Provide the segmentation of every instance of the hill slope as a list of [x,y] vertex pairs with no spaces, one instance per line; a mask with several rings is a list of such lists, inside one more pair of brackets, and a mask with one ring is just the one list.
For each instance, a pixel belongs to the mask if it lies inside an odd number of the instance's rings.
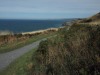
[[100,13],[98,13],[88,18],[77,21],[79,23],[84,23],[93,24],[97,24],[95,25],[100,24]]
[[100,21],[100,12],[95,15],[89,18],[90,19],[92,19],[92,21]]
[[33,56],[33,61],[36,61],[32,63],[35,65],[33,67],[32,72],[38,75],[49,75],[49,73],[53,74],[54,75],[99,75],[100,73],[100,26],[81,25],[80,25],[72,25],[70,29],[68,30],[66,26],[64,29],[59,30],[58,35],[54,38],[46,40],[41,42],[38,49]]

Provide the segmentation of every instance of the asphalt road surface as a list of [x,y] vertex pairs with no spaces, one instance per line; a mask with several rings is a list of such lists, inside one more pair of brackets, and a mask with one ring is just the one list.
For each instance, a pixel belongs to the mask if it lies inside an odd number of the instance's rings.
[[17,58],[21,56],[34,48],[35,48],[39,45],[40,41],[45,40],[46,40],[46,38],[41,40],[40,40],[28,45],[18,49],[11,51],[6,53],[0,54],[0,70],[2,70],[6,68],[9,64]]

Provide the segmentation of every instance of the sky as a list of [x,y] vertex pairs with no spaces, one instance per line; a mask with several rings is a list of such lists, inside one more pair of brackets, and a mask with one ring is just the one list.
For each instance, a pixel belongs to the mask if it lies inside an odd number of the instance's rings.
[[100,12],[100,0],[0,0],[0,19],[58,19],[73,18],[83,18],[88,17],[99,12]]

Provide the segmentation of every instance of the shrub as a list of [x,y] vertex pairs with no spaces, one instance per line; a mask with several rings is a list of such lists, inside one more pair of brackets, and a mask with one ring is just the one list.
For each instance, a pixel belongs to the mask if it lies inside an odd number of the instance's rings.
[[[100,26],[96,26],[82,25],[72,25],[70,29],[68,31],[66,27],[60,30],[59,29],[59,34],[53,39],[51,39],[41,42],[38,49],[37,50],[34,57],[33,58],[37,64],[34,65],[39,68],[38,73],[41,75],[48,75],[48,73],[50,73],[56,75],[96,75],[100,74],[100,42]],[[47,66],[49,65],[50,67]]]

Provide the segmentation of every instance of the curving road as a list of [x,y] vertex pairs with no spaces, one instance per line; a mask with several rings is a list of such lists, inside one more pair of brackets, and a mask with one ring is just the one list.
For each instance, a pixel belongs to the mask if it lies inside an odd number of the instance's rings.
[[40,41],[45,40],[46,40],[46,38],[41,40],[40,40],[28,45],[21,48],[17,49],[13,51],[8,52],[6,53],[0,54],[0,70],[2,70],[6,68],[9,64],[17,58],[24,54],[25,53],[26,53],[32,49],[37,47],[39,45]]

